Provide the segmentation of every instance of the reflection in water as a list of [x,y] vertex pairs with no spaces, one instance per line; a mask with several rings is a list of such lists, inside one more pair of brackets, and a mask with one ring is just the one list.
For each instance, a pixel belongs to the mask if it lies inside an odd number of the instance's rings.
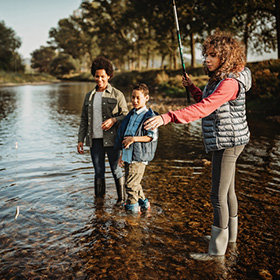
[[[115,206],[116,198],[115,188],[108,164],[106,171],[107,192],[104,200],[94,200],[94,173],[88,149],[83,157],[76,152],[77,134],[84,95],[91,89],[91,84],[68,83],[55,85],[7,87],[0,88],[0,148],[0,178],[0,210],[0,279],[184,279],[276,279],[280,277],[279,262],[280,254],[279,249],[280,145],[279,125],[249,117],[252,138],[238,162],[236,181],[239,204],[239,230],[238,243],[229,247],[225,258],[202,263],[189,258],[189,252],[206,252],[208,245],[202,237],[211,232],[212,210],[209,198],[211,174],[209,161],[212,156],[204,152],[199,121],[184,125],[171,124],[160,128],[160,139],[156,156],[147,169],[142,183],[152,205],[152,212],[138,216],[128,216],[123,209]],[[20,215],[14,219],[18,205]]]

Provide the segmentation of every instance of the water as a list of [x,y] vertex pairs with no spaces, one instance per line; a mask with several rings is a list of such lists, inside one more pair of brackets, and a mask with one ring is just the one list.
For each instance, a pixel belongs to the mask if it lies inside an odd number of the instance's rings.
[[[209,198],[210,184],[210,154],[205,154],[201,137],[200,120],[184,126],[171,124],[160,128],[160,140],[155,159],[147,168],[143,182],[144,191],[151,202],[152,212],[138,216],[128,216],[123,209],[116,207],[116,192],[108,164],[106,168],[106,198],[100,201],[94,200],[94,173],[88,150],[83,156],[77,153],[76,148],[81,109],[84,97],[93,85],[85,83],[65,83],[52,85],[5,87],[0,88],[0,198],[0,279],[274,279],[280,278],[279,222],[280,172],[280,133],[279,124],[249,115],[249,121],[252,138],[238,161],[236,186],[239,203],[239,233],[237,246],[229,246],[225,259],[199,263],[189,258],[189,252],[206,252],[207,244],[201,237],[211,232],[212,210]],[[156,110],[159,104],[151,102]],[[16,219],[17,206],[19,211]]]

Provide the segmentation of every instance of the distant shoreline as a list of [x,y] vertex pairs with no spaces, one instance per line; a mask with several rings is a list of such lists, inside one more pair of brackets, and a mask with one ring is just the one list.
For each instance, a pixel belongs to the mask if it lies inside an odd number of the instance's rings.
[[57,81],[50,81],[34,82],[28,82],[12,83],[0,83],[0,87],[10,87],[15,86],[32,85],[44,85],[60,83],[64,82],[60,80],[59,80]]

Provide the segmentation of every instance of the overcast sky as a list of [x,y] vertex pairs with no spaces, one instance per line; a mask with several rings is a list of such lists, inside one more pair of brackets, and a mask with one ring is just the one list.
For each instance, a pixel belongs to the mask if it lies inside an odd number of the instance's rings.
[[[0,0],[0,21],[4,21],[7,27],[11,28],[15,31],[17,36],[21,38],[22,45],[18,51],[22,56],[24,58],[30,58],[30,53],[44,45],[47,46],[47,42],[49,38],[49,30],[53,27],[57,27],[58,21],[63,18],[67,18],[74,13],[72,12],[80,7],[81,0]],[[254,61],[273,58],[273,60],[277,58],[276,52],[269,54],[265,54],[262,56],[248,55],[248,61]],[[200,58],[200,51],[197,51],[197,58]]]

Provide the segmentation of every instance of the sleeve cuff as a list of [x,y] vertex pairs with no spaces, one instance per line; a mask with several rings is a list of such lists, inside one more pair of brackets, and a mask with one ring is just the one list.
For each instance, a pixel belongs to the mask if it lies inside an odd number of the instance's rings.
[[147,132],[147,136],[151,137],[152,138],[152,142],[153,141],[157,140],[158,136],[157,138],[158,129],[154,129],[156,130],[148,130]]
[[170,121],[171,123],[171,118],[169,114],[170,113],[166,113],[166,114],[159,115],[162,117],[164,124],[165,125],[169,123]]

